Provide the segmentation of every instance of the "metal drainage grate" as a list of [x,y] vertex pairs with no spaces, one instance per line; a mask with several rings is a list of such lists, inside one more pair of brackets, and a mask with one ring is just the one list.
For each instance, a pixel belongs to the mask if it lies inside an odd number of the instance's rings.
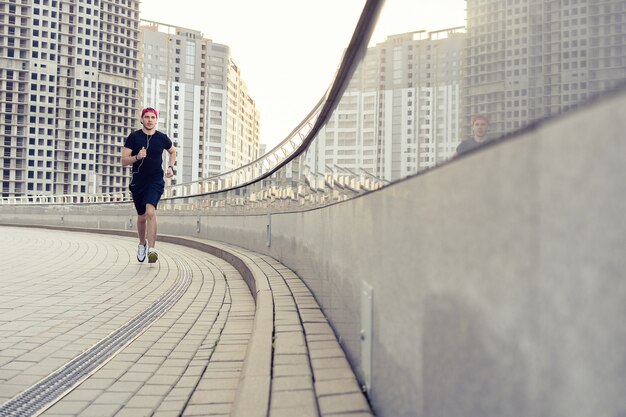
[[177,262],[179,269],[183,271],[183,276],[158,299],[150,306],[127,323],[113,332],[104,339],[31,387],[11,399],[0,407],[0,417],[32,417],[40,414],[68,393],[112,358],[116,354],[129,344],[176,303],[186,291],[191,283],[191,272],[187,265],[182,265]]

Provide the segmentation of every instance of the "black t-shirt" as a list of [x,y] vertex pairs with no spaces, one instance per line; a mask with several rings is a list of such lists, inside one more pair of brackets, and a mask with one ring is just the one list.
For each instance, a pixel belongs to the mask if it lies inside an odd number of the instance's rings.
[[463,141],[457,146],[456,151],[457,155],[460,155],[473,149],[479,146],[480,144],[476,142],[473,138],[470,138]]
[[133,163],[132,169],[135,177],[150,177],[154,176],[161,179],[164,175],[162,166],[163,162],[162,154],[164,150],[169,150],[172,146],[172,142],[166,134],[158,131],[151,135],[146,134],[143,130],[138,130],[131,133],[126,139],[123,147],[132,149],[131,156],[137,155],[144,146],[147,152],[146,157]]

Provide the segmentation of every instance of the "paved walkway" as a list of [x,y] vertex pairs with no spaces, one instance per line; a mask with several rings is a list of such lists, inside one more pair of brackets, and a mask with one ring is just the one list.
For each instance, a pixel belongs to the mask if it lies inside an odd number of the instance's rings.
[[[2,227],[0,240],[3,268],[0,289],[0,405],[29,388],[140,315],[178,282],[190,277],[188,286],[177,301],[156,320],[146,326],[103,359],[103,363],[68,394],[45,411],[44,416],[105,416],[190,415],[229,414],[251,331],[254,312],[254,301],[245,283],[231,265],[207,253],[168,243],[159,243],[160,258],[157,264],[138,263],[135,258],[135,242],[132,238],[61,231]],[[47,406],[41,398],[39,404]]]
[[220,247],[250,268],[257,305],[243,276],[228,262],[202,250],[160,241],[158,264],[138,263],[135,258],[136,240],[130,237],[77,232],[0,226],[0,251],[3,267],[0,277],[0,417],[9,416],[136,416],[315,416],[372,416],[371,411],[328,323],[310,293],[295,274],[270,258],[232,247]]

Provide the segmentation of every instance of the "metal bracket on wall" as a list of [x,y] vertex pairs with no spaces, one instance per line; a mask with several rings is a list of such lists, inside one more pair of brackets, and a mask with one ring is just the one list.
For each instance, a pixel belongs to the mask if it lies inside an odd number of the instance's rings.
[[196,232],[199,233],[200,233],[201,229],[201,220],[200,216],[197,217],[196,228]]
[[361,369],[363,373],[364,383],[364,390],[369,392],[371,388],[372,370],[372,347],[373,317],[373,287],[364,281],[361,282],[361,329],[360,333],[361,359]]
[[266,228],[266,243],[267,247],[271,247],[271,214],[268,214]]

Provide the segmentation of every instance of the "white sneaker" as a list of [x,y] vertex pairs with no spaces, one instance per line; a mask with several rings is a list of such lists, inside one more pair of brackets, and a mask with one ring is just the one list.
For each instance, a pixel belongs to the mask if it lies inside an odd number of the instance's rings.
[[142,246],[142,244],[138,245],[137,256],[137,260],[140,262],[144,262],[144,261],[146,257],[148,247],[147,246],[147,239]]
[[155,263],[158,259],[158,255],[155,249],[153,248],[149,248],[148,253],[148,262],[151,263]]

